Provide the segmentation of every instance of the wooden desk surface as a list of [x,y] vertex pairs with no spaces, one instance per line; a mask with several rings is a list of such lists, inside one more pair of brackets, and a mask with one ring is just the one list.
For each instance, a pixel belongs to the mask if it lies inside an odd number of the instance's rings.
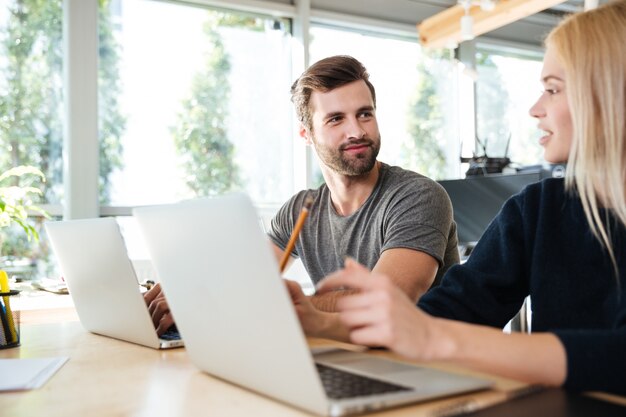
[[[0,358],[16,358],[68,356],[69,360],[42,388],[32,391],[0,393],[0,415],[13,417],[32,416],[60,417],[85,416],[139,416],[152,417],[169,416],[261,416],[311,416],[305,412],[226,382],[199,371],[190,363],[184,348],[160,351],[86,332],[78,321],[22,325],[22,347],[0,351]],[[503,397],[504,393],[523,387],[521,383],[496,378],[495,390],[408,406],[368,415],[394,417],[409,416],[413,417],[438,415],[455,404],[461,404],[471,397],[486,401]],[[327,342],[311,340],[313,345]],[[379,351],[378,355],[391,355]]]

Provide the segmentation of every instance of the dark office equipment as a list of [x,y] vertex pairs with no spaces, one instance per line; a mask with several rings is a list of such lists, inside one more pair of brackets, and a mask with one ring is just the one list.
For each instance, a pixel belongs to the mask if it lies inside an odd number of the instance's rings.
[[465,179],[445,180],[439,181],[450,197],[454,211],[454,219],[457,225],[457,230],[460,244],[465,245],[478,241],[482,234],[508,198],[519,192],[527,185],[542,180],[542,171],[508,175],[499,174],[470,177]]
[[460,158],[461,162],[469,163],[469,167],[466,173],[467,177],[502,173],[503,169],[507,167],[512,161],[507,157],[496,158],[484,156],[475,156],[471,158]]
[[503,403],[471,414],[472,417],[525,417],[529,416],[538,417],[562,417],[619,416],[626,417],[626,407],[603,401],[580,394],[570,392],[560,389],[548,389],[541,392]]
[[470,158],[460,157],[460,161],[463,163],[469,163],[469,167],[466,173],[466,177],[487,175],[492,174],[501,174],[505,168],[511,164],[511,160],[508,156],[508,150],[511,138],[510,133],[506,143],[506,146],[503,157],[492,157],[487,155],[487,138],[483,142],[476,136],[476,142],[482,149],[484,155],[480,156],[475,154]]

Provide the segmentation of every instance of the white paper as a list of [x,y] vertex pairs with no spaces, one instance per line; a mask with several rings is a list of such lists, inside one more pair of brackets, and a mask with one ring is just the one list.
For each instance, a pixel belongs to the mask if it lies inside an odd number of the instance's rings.
[[0,391],[14,391],[36,389],[42,386],[69,358],[67,357],[54,357],[50,358],[36,358],[14,359],[0,359]]

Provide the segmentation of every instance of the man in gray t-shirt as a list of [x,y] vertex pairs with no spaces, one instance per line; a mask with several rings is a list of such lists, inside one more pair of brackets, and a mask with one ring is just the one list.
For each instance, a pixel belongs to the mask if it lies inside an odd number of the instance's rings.
[[[317,62],[304,72],[292,86],[291,93],[301,125],[299,132],[306,144],[314,146],[325,182],[319,189],[300,192],[286,203],[272,221],[269,236],[277,259],[281,259],[308,193],[314,201],[291,256],[301,258],[306,269],[314,282],[343,267],[343,257],[350,256],[374,271],[386,274],[415,302],[451,264],[458,262],[456,227],[452,219],[451,203],[443,188],[433,181],[418,174],[381,163],[376,159],[381,145],[381,139],[376,117],[376,96],[367,71],[356,59],[346,56],[334,56]],[[347,335],[336,314],[336,300],[353,292],[349,289],[306,297],[295,282],[286,281],[304,331],[311,336],[346,339]]]
[[315,190],[299,192],[284,205],[272,220],[269,238],[281,249],[286,246],[305,200],[309,196],[314,200],[291,256],[300,258],[314,285],[329,274],[343,267],[344,256],[350,256],[370,269],[375,267],[382,253],[388,249],[403,248],[424,252],[437,260],[439,266],[434,282],[435,286],[449,266],[458,262],[456,229],[452,217],[450,201],[444,189],[437,183],[417,173],[379,163],[379,177],[374,189],[363,205],[349,216],[340,216],[333,206],[329,186],[323,185]]
[[[415,302],[435,282],[451,264],[458,262],[456,227],[452,219],[451,203],[445,191],[436,183],[418,174],[381,163],[376,160],[381,143],[376,116],[376,96],[367,71],[356,59],[346,56],[336,56],[321,60],[305,71],[292,86],[292,97],[301,125],[299,132],[306,144],[314,146],[325,182],[318,190],[310,191],[314,201],[292,257],[300,257],[314,282],[343,267],[343,257],[350,256],[374,271],[385,274]],[[336,300],[353,292],[349,289],[306,297],[296,282],[286,281],[304,331],[307,335],[347,340],[347,330],[337,319]],[[281,259],[303,204],[306,192],[301,192],[288,201],[273,220],[269,234],[277,260]],[[157,330],[160,334],[174,322],[165,298],[158,285],[144,296]]]

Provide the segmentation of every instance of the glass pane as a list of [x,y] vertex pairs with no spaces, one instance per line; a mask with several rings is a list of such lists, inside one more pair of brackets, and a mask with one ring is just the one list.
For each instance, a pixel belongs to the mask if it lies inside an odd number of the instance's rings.
[[[244,190],[259,204],[280,204],[293,193],[292,124],[289,92],[291,73],[289,22],[266,16],[244,14],[150,0],[124,0],[111,3],[108,16],[101,19],[101,33],[111,30],[113,50],[118,58],[105,61],[101,47],[101,77],[104,70],[117,77],[118,91],[109,103],[116,104],[116,132],[108,132],[101,110],[101,140],[111,145],[107,150],[101,146],[101,161],[109,161],[109,170],[100,198],[112,205],[138,205],[171,202],[198,196],[218,194],[233,190]],[[101,80],[101,97],[110,91]]]
[[379,160],[394,165],[400,165],[436,179],[457,175],[460,155],[457,124],[456,63],[447,57],[428,56],[422,52],[416,40],[414,41],[316,26],[312,28],[311,62],[333,55],[345,54],[353,56],[364,64],[376,89],[377,101],[377,117],[382,139]]
[[[36,204],[58,204],[62,202],[62,29],[62,1],[8,0],[0,3],[0,148],[0,174],[19,166],[29,166],[39,169],[45,177],[45,181],[36,173],[20,172],[0,180],[0,199],[2,206],[0,213],[0,257],[0,267],[12,273],[30,277],[36,266],[35,259],[46,258],[49,252],[47,246],[27,237],[28,228],[33,227],[37,231],[41,231],[41,222],[29,219],[24,222],[26,230],[14,221],[19,214],[10,215],[9,206]],[[26,187],[34,187],[25,195]],[[42,191],[40,196],[34,189]],[[21,188],[7,188],[14,186]]]
[[[489,157],[501,157],[508,156],[515,165],[534,165],[542,163],[542,150],[536,139],[538,134],[537,123],[529,114],[529,110],[539,96],[541,89],[539,82],[542,64],[539,55],[536,59],[524,58],[479,50],[477,54],[477,69],[479,76],[476,86],[477,106],[477,135],[482,145],[478,143],[476,151],[479,156],[486,152]],[[537,85],[536,89],[527,87]]]

